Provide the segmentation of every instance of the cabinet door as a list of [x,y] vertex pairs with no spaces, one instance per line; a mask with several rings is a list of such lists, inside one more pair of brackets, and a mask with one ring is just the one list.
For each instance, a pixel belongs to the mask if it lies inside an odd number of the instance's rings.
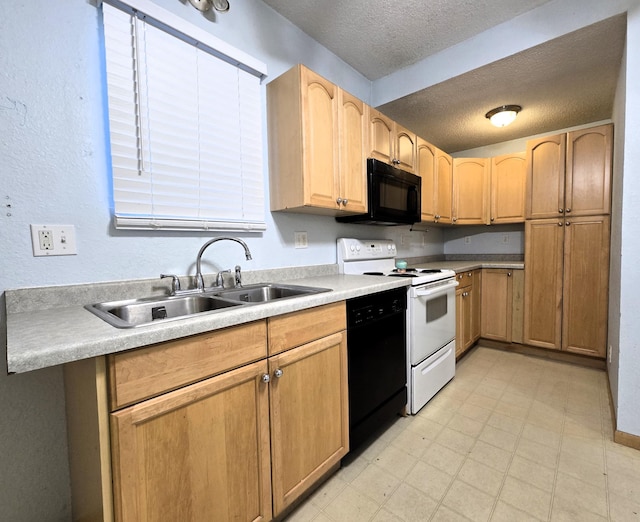
[[395,134],[394,127],[394,121],[384,115],[372,107],[368,107],[369,121],[369,152],[368,156],[382,161],[391,164],[394,157]]
[[464,316],[465,315],[464,308],[464,303],[465,299],[463,294],[467,290],[459,286],[456,290],[456,358],[463,354],[465,349],[464,342],[465,332],[464,323],[465,325]]
[[506,342],[511,342],[512,305],[513,299],[512,271],[507,269],[482,269],[481,311],[481,334],[483,338]]
[[564,223],[562,219],[555,218],[540,220],[527,220],[525,226],[525,296],[524,343],[545,348],[561,349],[562,291],[563,249]]
[[274,515],[279,514],[342,458],[348,452],[348,411],[346,331],[343,331],[268,358],[271,378],[269,389],[271,413],[271,441]]
[[587,215],[604,215],[610,213],[610,194],[612,151],[612,125],[604,125],[596,127],[568,133],[567,142],[567,155],[565,201],[565,217]]
[[[303,109],[302,113],[303,123],[303,139],[305,183],[305,195],[309,205],[331,209],[338,208],[336,195],[339,184],[338,145],[338,88],[334,85],[310,70],[303,68],[302,73]],[[297,146],[293,142],[292,147]]]
[[472,306],[473,300],[473,288],[470,286],[465,288],[463,295],[463,302],[462,300],[463,310],[462,316],[463,322],[463,329],[462,342],[463,350],[465,351],[470,347],[473,342],[472,332],[473,328],[472,324],[473,320]]
[[482,278],[482,270],[478,269],[472,272],[472,298],[471,311],[472,315],[471,322],[471,344],[473,344],[480,338],[481,332],[481,300]]
[[565,221],[564,262],[564,269],[562,345],[564,350],[593,356],[606,357],[608,306],[608,292],[610,221],[608,216],[594,216],[592,217],[573,217]]
[[485,208],[486,200],[486,186],[488,179],[488,161],[484,158],[454,158],[453,163],[453,210],[452,223],[457,224],[484,224],[486,212]]
[[116,520],[138,522],[145,521],[258,521],[271,519],[269,451],[269,410],[267,386],[260,379],[267,369],[266,361],[261,361],[143,402],[112,414],[111,421]]
[[368,126],[365,111],[365,104],[360,100],[344,91],[340,90],[339,100],[340,146],[339,152],[340,162],[340,185],[337,193],[341,201],[342,209],[348,212],[363,213],[367,211],[366,160],[367,132]]
[[433,222],[435,214],[436,160],[436,148],[418,136],[417,141],[417,173],[421,178],[421,221],[426,222]]
[[452,178],[453,164],[452,157],[437,148],[436,163],[436,185],[435,189],[436,199],[436,212],[435,221],[441,223],[452,223]]
[[515,223],[524,222],[525,216],[526,172],[526,152],[503,155],[492,158],[491,165],[489,224]]
[[416,143],[417,139],[416,135],[396,123],[395,126],[395,153],[394,162],[397,167],[409,172],[414,173],[416,172]]
[[566,134],[563,134],[527,141],[527,191],[526,214],[527,219],[535,219],[560,216],[564,214],[565,158]]

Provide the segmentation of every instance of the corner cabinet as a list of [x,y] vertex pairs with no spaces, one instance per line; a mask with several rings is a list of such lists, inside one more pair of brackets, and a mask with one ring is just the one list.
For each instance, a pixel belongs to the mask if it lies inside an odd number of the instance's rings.
[[316,482],[328,474],[348,451],[348,412],[345,302],[340,302],[157,345],[65,365],[65,380],[74,520],[129,521],[267,521],[282,514]]
[[297,65],[267,85],[267,99],[271,211],[283,210],[334,215],[365,212],[367,208],[366,197],[366,162],[365,150],[368,142],[365,104],[340,88],[302,65]]

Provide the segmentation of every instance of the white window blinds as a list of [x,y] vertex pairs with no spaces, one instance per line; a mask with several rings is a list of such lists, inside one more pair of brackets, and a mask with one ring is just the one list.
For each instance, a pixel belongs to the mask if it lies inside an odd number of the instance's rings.
[[189,230],[265,230],[262,155],[262,121],[260,79],[250,69],[193,39],[166,26],[134,9],[126,11],[103,3],[115,223],[117,228]]

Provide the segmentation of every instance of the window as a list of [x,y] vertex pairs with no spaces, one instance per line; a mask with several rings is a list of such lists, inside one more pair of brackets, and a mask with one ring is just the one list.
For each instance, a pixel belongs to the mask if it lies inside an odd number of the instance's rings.
[[[231,56],[230,48],[207,33],[188,24],[189,36],[175,27],[187,23],[145,0],[132,0],[132,6],[103,4],[115,224],[117,228],[188,230],[265,230],[262,155],[262,119],[260,77],[263,73]],[[155,19],[149,11],[159,16]]]

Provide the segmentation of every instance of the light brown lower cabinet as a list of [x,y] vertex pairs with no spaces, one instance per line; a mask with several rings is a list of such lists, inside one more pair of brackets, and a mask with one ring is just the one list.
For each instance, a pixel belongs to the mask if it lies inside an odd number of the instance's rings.
[[262,521],[271,519],[268,385],[260,379],[267,371],[267,361],[260,361],[126,408],[111,415],[115,511],[117,520],[127,521],[198,520],[225,520]]
[[345,302],[341,302],[272,318],[274,325],[300,325],[318,317],[317,327],[279,347],[276,354],[268,356],[268,328],[271,318],[115,355],[72,363],[64,368],[74,520],[99,521],[268,521],[288,508],[320,478],[338,464],[348,450],[348,412]]
[[481,269],[456,274],[456,280],[460,283],[456,290],[456,357],[460,357],[465,352],[480,338],[480,317]]
[[610,217],[601,215],[566,218],[556,218],[528,220],[525,226],[525,303],[524,342],[530,345],[605,358],[607,334],[610,225]]
[[505,342],[512,342],[513,275],[513,271],[509,269],[483,269],[482,274],[481,309],[481,337],[483,338]]

